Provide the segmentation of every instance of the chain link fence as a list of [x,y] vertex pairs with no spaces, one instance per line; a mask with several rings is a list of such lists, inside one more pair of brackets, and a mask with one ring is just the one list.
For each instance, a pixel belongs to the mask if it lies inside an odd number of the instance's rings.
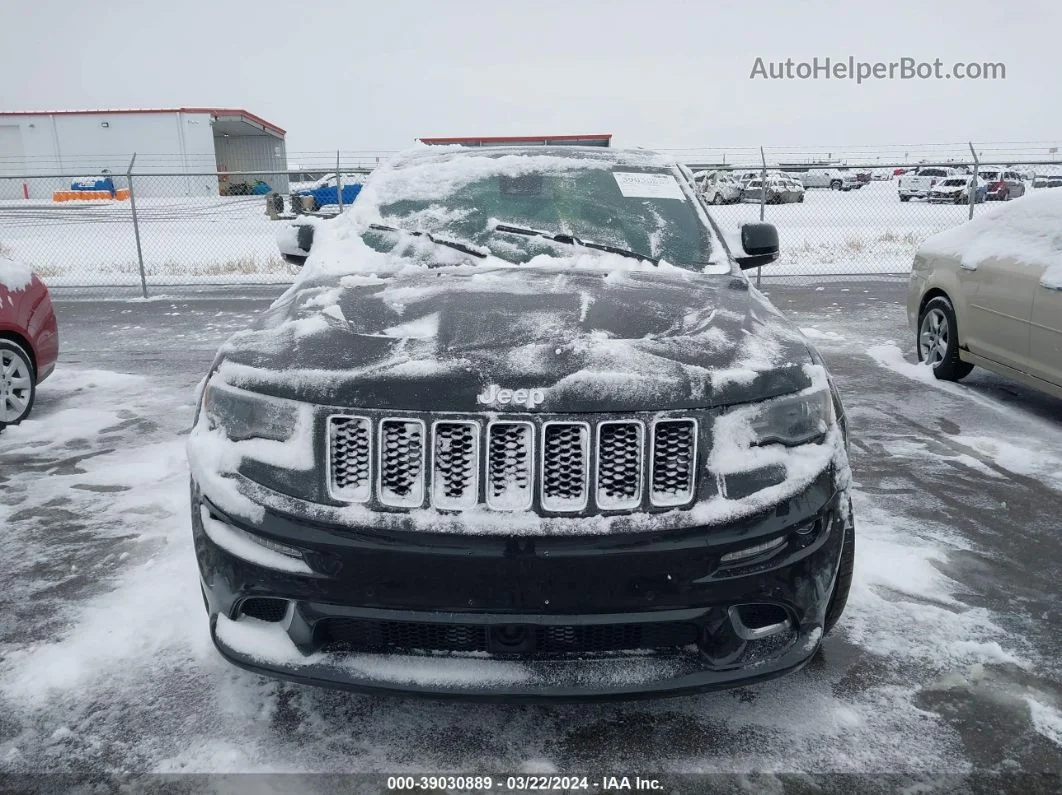
[[[280,257],[275,232],[293,208],[292,194],[310,190],[316,199],[295,199],[296,210],[329,214],[354,198],[349,189],[370,167],[344,165],[339,187],[335,183],[335,170],[267,172],[133,173],[110,177],[109,191],[75,192],[69,189],[83,174],[24,175],[0,178],[0,253],[28,262],[53,287],[127,288],[146,296],[176,285],[222,285],[288,283],[299,271]],[[722,166],[702,168],[695,176],[724,231],[761,219],[777,226],[783,251],[778,261],[762,270],[762,279],[827,280],[834,276],[894,277],[908,273],[915,248],[930,235],[962,223],[990,204],[993,172],[1005,172],[1009,199],[1061,184],[1062,164],[1037,161],[996,166],[955,161],[921,166],[942,172],[921,181],[936,188],[949,179],[957,179],[955,195],[901,199],[901,166],[847,164],[844,168]],[[975,168],[982,173],[971,204],[967,186]]]

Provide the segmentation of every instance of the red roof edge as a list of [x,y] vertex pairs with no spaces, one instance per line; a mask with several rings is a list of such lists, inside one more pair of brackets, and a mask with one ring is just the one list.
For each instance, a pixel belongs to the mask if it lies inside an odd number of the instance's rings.
[[257,124],[282,136],[286,135],[286,130],[262,118],[243,109],[235,108],[200,107],[181,107],[179,108],[135,109],[64,110],[42,111],[0,111],[0,117],[7,116],[39,116],[62,115],[93,115],[183,113],[204,113],[216,116],[225,115],[238,115],[249,121]]
[[510,143],[530,141],[562,141],[585,140],[611,140],[613,134],[588,134],[586,135],[538,135],[516,136],[484,136],[419,138],[422,143],[432,145],[458,144],[475,142],[490,143]]

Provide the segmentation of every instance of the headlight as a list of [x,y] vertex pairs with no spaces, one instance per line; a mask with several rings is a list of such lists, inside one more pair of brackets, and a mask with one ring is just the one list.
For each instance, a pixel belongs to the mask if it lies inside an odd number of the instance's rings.
[[210,383],[204,391],[202,410],[211,429],[220,428],[231,441],[242,441],[252,439],[263,439],[277,441],[288,441],[293,435],[299,420],[298,403],[262,395],[225,384]]
[[820,440],[834,422],[833,403],[828,389],[807,394],[800,394],[771,400],[751,419],[751,426],[754,436],[753,444],[760,445],[780,443],[789,447]]

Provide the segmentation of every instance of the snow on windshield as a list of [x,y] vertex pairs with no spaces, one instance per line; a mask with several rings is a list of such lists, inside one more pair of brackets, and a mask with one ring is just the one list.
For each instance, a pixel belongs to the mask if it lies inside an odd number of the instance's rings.
[[1007,257],[1034,267],[1048,267],[1044,279],[1062,278],[1062,192],[1047,191],[1032,194],[987,210],[969,222],[931,237],[923,243],[919,253],[940,256],[958,256],[964,268],[975,269],[982,262],[993,257]]
[[[487,255],[483,265],[562,266],[614,270],[646,268],[647,263],[637,259],[589,251],[576,243],[547,240],[544,236],[497,231],[498,223],[554,234],[561,234],[663,260],[665,264],[708,273],[729,273],[727,258],[673,160],[646,153],[538,153],[476,154],[467,150],[400,157],[380,168],[367,180],[356,203],[341,218],[317,225],[313,251],[300,281],[323,274],[391,274],[412,264],[433,267],[476,264],[473,255],[445,248],[445,241],[460,241]],[[411,231],[430,232],[438,241],[369,229],[375,223]]]

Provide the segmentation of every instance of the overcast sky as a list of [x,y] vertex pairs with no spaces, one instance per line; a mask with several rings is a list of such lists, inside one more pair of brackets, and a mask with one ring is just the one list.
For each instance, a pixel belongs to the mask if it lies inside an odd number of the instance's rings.
[[[81,109],[116,107],[240,106],[288,130],[288,151],[401,149],[420,136],[612,132],[618,145],[661,148],[771,145],[814,148],[958,141],[1057,141],[1062,135],[1062,58],[1058,53],[1062,3],[1031,0],[828,2],[761,0],[720,3],[659,0],[489,0],[439,0],[201,2],[7,0],[0,60],[0,110]],[[755,62],[851,57],[866,61],[924,60],[1004,62],[1006,80],[877,80],[862,85],[834,79],[769,81],[749,78]]]

